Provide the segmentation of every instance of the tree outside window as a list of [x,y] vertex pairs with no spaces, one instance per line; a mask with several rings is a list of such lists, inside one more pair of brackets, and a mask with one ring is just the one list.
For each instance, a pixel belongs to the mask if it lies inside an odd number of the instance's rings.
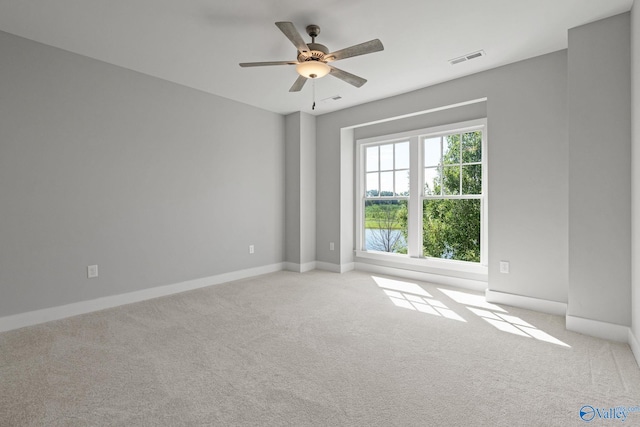
[[[365,164],[364,176],[366,184],[364,203],[364,250],[408,254],[409,240],[419,238],[422,244],[415,242],[412,247],[421,249],[421,253],[408,255],[423,257],[481,263],[483,216],[483,136],[484,126],[469,127],[462,131],[442,132],[433,136],[414,136],[400,142],[381,143],[364,146]],[[408,156],[410,144],[420,144],[419,148],[410,152],[420,154],[418,164],[420,174],[415,170],[410,170]],[[423,182],[420,195],[409,195],[409,182]],[[415,236],[409,236],[409,218],[416,214],[422,229],[416,230],[415,220],[413,228]],[[411,197],[419,197],[419,201],[411,202]]]

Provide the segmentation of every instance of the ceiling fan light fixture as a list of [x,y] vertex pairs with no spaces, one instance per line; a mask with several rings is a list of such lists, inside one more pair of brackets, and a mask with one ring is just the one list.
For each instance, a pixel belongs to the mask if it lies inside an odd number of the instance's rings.
[[309,60],[296,65],[296,71],[303,77],[312,79],[319,78],[326,76],[330,71],[330,67],[325,63],[320,61],[314,60]]
[[303,87],[308,79],[315,79],[323,77],[328,74],[358,88],[367,82],[366,79],[339,69],[326,63],[385,50],[379,39],[375,39],[332,52],[325,46],[314,41],[320,32],[319,26],[315,25],[306,26],[307,33],[312,39],[311,43],[306,43],[292,22],[275,22],[275,24],[296,48],[297,52],[297,61],[276,61],[240,63],[240,67],[248,67],[282,65],[296,65],[296,70],[299,75],[288,92],[299,92]]

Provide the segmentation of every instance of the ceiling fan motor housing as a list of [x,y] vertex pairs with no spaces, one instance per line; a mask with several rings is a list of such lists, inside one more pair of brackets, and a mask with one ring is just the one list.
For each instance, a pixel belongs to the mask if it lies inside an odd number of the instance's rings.
[[326,56],[329,52],[327,47],[321,44],[317,43],[310,43],[306,45],[309,47],[309,52],[299,52],[297,58],[299,62],[310,61],[310,60],[319,61],[324,61]]

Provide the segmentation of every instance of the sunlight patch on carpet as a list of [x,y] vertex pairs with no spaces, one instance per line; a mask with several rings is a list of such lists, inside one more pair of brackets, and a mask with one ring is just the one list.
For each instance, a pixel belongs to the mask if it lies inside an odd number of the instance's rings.
[[[569,345],[532,325],[519,317],[508,314],[507,310],[497,305],[487,302],[484,296],[455,290],[438,288],[438,290],[458,304],[464,305],[468,310],[500,331],[557,345],[570,348]],[[394,305],[398,307],[462,322],[466,322],[465,319],[441,301],[436,299],[418,284],[404,281],[371,276],[375,283],[379,286]]]
[[570,346],[547,333],[537,328],[533,325],[516,316],[509,315],[504,313],[490,311],[472,307],[466,308],[496,328],[502,331],[521,336],[531,338],[550,343],[566,347]]
[[413,283],[376,277],[372,276],[373,279],[389,298],[393,304],[399,307],[462,322],[467,322],[464,319],[440,301],[435,299],[426,291],[418,285]]
[[484,296],[458,291],[448,289],[444,289],[438,288],[438,290],[446,295],[450,298],[458,303],[468,306],[473,306],[483,308],[490,310],[502,312],[507,312],[504,309],[494,304],[487,302]]
[[406,293],[427,297],[431,297],[433,296],[417,284],[403,281],[384,278],[372,276],[373,280],[376,282],[379,287],[386,289],[395,290]]

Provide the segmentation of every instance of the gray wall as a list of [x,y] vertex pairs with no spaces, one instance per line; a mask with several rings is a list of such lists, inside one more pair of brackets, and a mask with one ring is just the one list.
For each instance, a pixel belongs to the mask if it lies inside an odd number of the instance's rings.
[[487,112],[486,102],[479,102],[458,107],[400,119],[373,124],[354,129],[354,136],[356,140],[402,132],[409,130],[414,130],[423,129],[445,124],[462,122],[476,119],[487,118]]
[[[347,211],[354,207],[340,201],[340,129],[480,98],[487,97],[489,189],[489,289],[565,303],[567,297],[568,257],[568,154],[566,120],[567,52],[560,51],[387,99],[320,116],[317,122],[318,133],[317,150],[317,257],[319,261],[336,264],[349,258],[328,250],[328,241],[339,238],[341,231],[341,209]],[[510,260],[511,274],[499,274],[499,260]]]
[[301,218],[300,211],[300,173],[301,169],[300,160],[301,130],[301,112],[289,114],[285,118],[285,204],[286,208],[285,227],[285,261],[292,263],[300,264],[301,237],[300,234]]
[[631,133],[630,62],[630,16],[626,13],[572,29],[569,33],[568,75],[569,79],[568,93],[569,107],[568,125],[569,133],[569,298],[568,315],[623,325],[630,325],[631,318],[630,305],[631,262],[630,257],[631,195],[630,184],[631,169],[630,150]]
[[[625,104],[630,105],[629,76],[624,73],[625,27],[629,30],[628,14],[571,30],[569,67],[565,50],[420,90],[318,117],[297,113],[293,121],[287,116],[285,153],[285,118],[277,115],[0,32],[0,317],[64,304],[286,261],[305,263],[315,260],[338,265],[353,261],[352,247],[342,244],[352,233],[353,196],[340,192],[340,180],[352,171],[353,149],[345,156],[339,137],[355,125],[358,138],[446,123],[450,115],[440,113],[364,127],[358,125],[484,97],[488,101],[465,111],[469,117],[487,114],[489,129],[489,289],[561,302],[570,301],[570,314],[628,325],[633,311],[633,329],[640,332],[640,223],[640,185],[630,188],[631,148],[624,134]],[[633,183],[640,182],[639,92],[638,4],[632,10],[633,50]],[[598,251],[593,260],[587,227],[595,223],[606,227],[596,236],[604,248],[634,247],[633,260]],[[100,278],[87,280],[86,265],[99,264]],[[592,168],[614,170],[614,175],[592,180]],[[498,273],[498,260],[511,261],[511,274]],[[604,205],[614,208],[593,211],[593,192]],[[285,170],[301,179],[285,186]],[[629,236],[631,203],[633,199],[633,241]],[[248,255],[247,245],[255,244],[256,254]],[[601,54],[594,62],[589,49]],[[579,277],[584,266],[590,277]]]
[[315,179],[316,175],[315,162],[316,121],[315,116],[301,112],[288,114],[285,119],[286,133],[286,152],[285,156],[286,168],[286,219],[285,223],[286,247],[286,261],[290,263],[302,264],[315,262],[315,248],[316,244],[315,227],[316,203],[315,196]]
[[[640,2],[636,1],[631,12],[631,55],[632,63],[631,67],[632,89],[632,222],[632,246],[633,246],[631,263],[632,267],[632,325],[636,340],[640,343]],[[635,356],[640,362],[640,353]]]
[[301,222],[300,233],[301,239],[300,260],[301,264],[316,262],[316,130],[316,117],[306,113],[300,113],[301,117],[300,170],[300,210]]
[[[8,315],[281,262],[284,256],[284,117],[0,32],[0,273],[0,317]],[[99,278],[87,280],[86,267],[90,264],[99,264]],[[248,255],[248,244],[255,244],[256,254]]]

